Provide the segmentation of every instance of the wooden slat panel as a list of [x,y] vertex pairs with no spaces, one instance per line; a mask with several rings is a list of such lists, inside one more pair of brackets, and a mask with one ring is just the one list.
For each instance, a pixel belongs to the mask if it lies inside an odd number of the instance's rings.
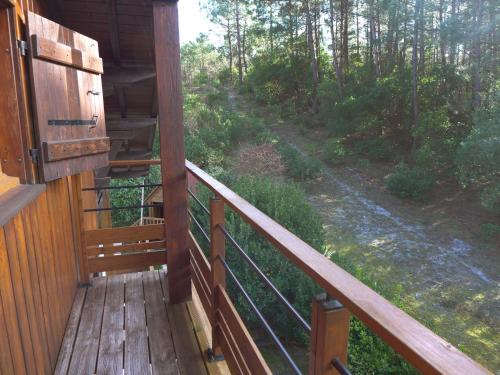
[[24,207],[39,197],[45,189],[45,185],[21,185],[0,196],[0,226],[5,225],[10,220]]
[[125,275],[115,275],[107,278],[107,289],[103,317],[103,321],[101,333],[101,341],[99,347],[97,370],[97,374],[121,374],[123,369],[123,360],[124,340],[123,329],[124,325],[125,279]]
[[24,291],[30,292],[28,286],[23,284],[23,280],[17,247],[17,241],[15,235],[15,224],[11,221],[5,225],[5,237],[9,267],[11,278],[10,282],[13,288],[13,294],[15,302],[13,304],[17,311],[17,317],[19,324],[22,346],[16,350],[22,350],[24,354],[24,360],[26,367],[28,373],[35,373],[37,364],[35,361],[35,354],[33,349],[32,338],[30,330],[27,300],[30,296],[26,297]]
[[205,256],[201,248],[191,232],[190,231],[189,238],[191,253],[192,257],[195,258],[197,264],[204,278],[208,283],[211,277],[211,268],[210,264],[208,260]]
[[80,50],[71,47],[67,45],[50,40],[37,35],[32,35],[32,44],[34,57],[66,65],[79,69],[99,74],[103,74],[103,62],[101,58],[94,56],[92,56]]
[[211,297],[211,293],[207,293],[204,285],[206,285],[201,281],[201,277],[192,263],[193,270],[192,275],[192,281],[198,293],[203,307],[206,313],[210,316],[210,321],[212,318],[212,310]]
[[74,347],[74,350],[69,369],[69,374],[93,374],[95,370],[96,362],[98,351],[98,345],[102,320],[102,314],[106,289],[105,285],[106,283],[106,278],[98,278],[93,281],[94,285],[88,289],[85,304],[82,313],[77,336]]
[[1,302],[3,307],[7,329],[6,333],[10,344],[14,369],[16,374],[26,374],[26,367],[22,348],[22,344],[20,324],[17,315],[16,307],[13,290],[9,263],[4,229],[0,227],[0,292]]
[[54,373],[54,375],[63,375],[68,374],[69,367],[74,345],[78,331],[81,315],[85,300],[87,289],[81,288],[77,290],[74,301],[72,311],[67,324],[63,341],[59,353],[58,359]]
[[216,291],[219,304],[219,310],[224,319],[227,324],[229,332],[234,336],[234,340],[237,344],[245,360],[247,365],[251,371],[251,373],[270,374],[271,372],[260,352],[231,301],[226,291],[222,288],[218,287]]
[[47,337],[43,307],[37,267],[35,255],[34,242],[32,235],[31,226],[29,219],[29,207],[26,207],[14,222],[17,222],[16,229],[16,236],[21,267],[22,272],[26,287],[30,289],[32,298],[28,300],[28,307],[30,323],[30,329],[32,333],[32,337],[36,361],[39,367],[39,370],[43,369],[46,374],[52,372],[51,359],[55,360],[49,353],[49,343]]
[[68,141],[55,141],[43,142],[44,161],[50,162],[68,159],[109,152],[110,148],[110,144],[109,137],[99,137],[101,138],[85,139],[76,139]]
[[[2,348],[0,351],[0,374],[15,374],[14,369],[13,358],[12,360],[10,345],[8,337],[5,333],[4,335],[0,335],[0,348]],[[1,297],[0,299],[0,332],[7,332],[7,327],[4,314]]]
[[179,371],[177,366],[175,352],[171,336],[171,331],[160,283],[159,274],[156,270],[155,272],[143,272],[143,277],[146,314],[149,338],[149,343],[152,371],[152,375],[171,374],[178,374]]
[[222,331],[227,345],[230,347],[230,351],[234,361],[237,362],[240,372],[246,374],[250,375],[252,374],[248,364],[239,346],[240,343],[237,342],[230,329],[224,317],[219,310],[216,315],[218,324],[218,326],[214,329],[219,332]]
[[87,246],[102,244],[119,243],[140,241],[147,240],[164,240],[164,224],[155,224],[157,225],[152,225],[129,227],[125,227],[101,229],[86,231],[85,234]]
[[100,254],[109,255],[120,253],[139,252],[149,250],[161,250],[165,249],[165,241],[164,240],[160,241],[156,241],[130,244],[114,246],[110,245],[106,245],[102,247],[93,246],[87,247],[86,252],[86,256],[95,256]]
[[111,256],[106,257],[88,258],[89,272],[93,273],[97,272],[112,271],[124,270],[136,268],[144,268],[150,266],[154,266],[161,265],[166,263],[166,258],[165,251],[156,251],[154,252],[135,254]]
[[216,326],[214,330],[220,337],[219,343],[221,347],[225,357],[225,359],[228,364],[231,373],[238,374],[248,374],[245,370],[240,367],[240,364],[237,359],[237,355],[234,353],[234,349],[229,342],[228,338],[227,338],[224,330],[220,326]]
[[125,364],[124,366],[126,374],[147,374],[151,371],[149,367],[148,340],[146,330],[146,321],[144,305],[144,297],[142,279],[142,273],[131,273],[126,275],[125,302]]

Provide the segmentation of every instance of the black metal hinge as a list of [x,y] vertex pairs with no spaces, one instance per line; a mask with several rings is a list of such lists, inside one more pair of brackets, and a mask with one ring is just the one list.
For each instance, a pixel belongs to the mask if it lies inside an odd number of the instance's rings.
[[40,160],[40,149],[34,148],[35,149],[30,149],[29,152],[30,155],[33,163],[36,164],[38,164]]
[[22,56],[26,56],[28,49],[28,45],[26,41],[22,40],[17,40],[17,45],[19,49]]

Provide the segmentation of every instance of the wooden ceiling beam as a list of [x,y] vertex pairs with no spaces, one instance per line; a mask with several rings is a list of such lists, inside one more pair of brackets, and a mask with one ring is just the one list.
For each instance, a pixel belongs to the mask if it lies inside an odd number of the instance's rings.
[[110,33],[110,38],[113,58],[115,65],[121,65],[121,58],[119,36],[119,29],[117,13],[117,0],[107,0],[108,15],[109,19]]

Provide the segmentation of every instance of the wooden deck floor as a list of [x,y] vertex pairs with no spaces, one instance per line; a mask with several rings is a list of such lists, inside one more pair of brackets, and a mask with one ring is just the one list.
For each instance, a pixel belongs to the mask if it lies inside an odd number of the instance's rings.
[[92,287],[79,289],[77,293],[60,352],[55,374],[163,374],[207,374],[207,368],[193,328],[193,323],[187,304],[168,305],[165,271],[154,271],[96,278],[92,279]]

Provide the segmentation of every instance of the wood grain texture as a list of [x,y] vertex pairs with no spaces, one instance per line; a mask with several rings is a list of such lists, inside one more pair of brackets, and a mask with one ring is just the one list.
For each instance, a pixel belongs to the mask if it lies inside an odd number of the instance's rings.
[[154,225],[149,225],[129,227],[124,227],[100,229],[86,231],[85,235],[86,239],[86,245],[89,246],[101,244],[122,243],[149,240],[163,240],[165,236],[163,224],[158,224]]
[[331,365],[332,360],[337,358],[347,367],[350,315],[348,311],[335,301],[326,301],[326,294],[322,294],[313,298],[312,307],[312,320],[311,324],[312,330],[311,335],[310,346],[309,375],[317,375],[321,374],[336,375],[340,375],[338,371]]
[[176,359],[174,347],[171,337],[172,335],[165,305],[158,272],[143,272],[144,294],[145,298],[146,314],[151,362],[153,371],[153,375],[171,375],[178,374],[178,369],[176,363]]
[[193,176],[222,198],[226,204],[238,214],[259,233],[272,243],[276,248],[299,268],[308,275],[332,297],[339,300],[345,307],[413,365],[422,372],[428,374],[453,373],[488,374],[487,370],[417,321],[395,306],[324,256],[218,181],[187,160],[186,167]]
[[68,373],[71,358],[79,326],[83,307],[85,300],[87,289],[81,288],[76,291],[71,313],[66,326],[65,333],[59,352],[57,363],[54,371],[54,375],[64,375]]
[[165,251],[154,251],[138,254],[128,254],[112,256],[92,258],[88,259],[89,273],[125,270],[132,268],[137,269],[143,269],[150,266],[157,266],[165,264]]
[[93,286],[88,289],[85,304],[82,312],[78,334],[75,341],[73,354],[71,360],[68,374],[93,374],[95,370],[97,359],[103,310],[106,290],[106,279],[102,278],[98,278],[93,281]]
[[219,309],[218,312],[225,322],[220,326],[225,325],[227,328],[226,336],[230,335],[235,338],[232,341],[235,352],[241,352],[244,363],[240,364],[241,369],[247,367],[251,374],[257,373],[262,374],[270,374],[271,372],[258,348],[255,344],[251,336],[236,310],[227,293],[222,287],[218,286],[214,293],[218,294],[217,295]]
[[153,13],[156,81],[159,111],[158,122],[160,134],[160,152],[162,163],[161,167],[163,188],[165,229],[165,234],[168,250],[167,255],[169,267],[169,295],[172,303],[179,303],[190,299],[191,295],[190,264],[188,237],[189,226],[187,208],[188,204],[185,162],[184,137],[183,106],[180,58],[180,51],[177,3],[153,0]]
[[[52,142],[102,138],[106,136],[102,83],[100,75],[60,63],[66,61],[88,68],[98,65],[99,51],[97,42],[81,34],[72,31],[56,23],[31,12],[27,12],[27,27],[29,49],[47,57],[40,59],[29,53],[31,87],[37,148],[42,150],[44,142]],[[43,156],[39,165],[43,180],[48,181],[105,166],[108,162],[108,156],[106,152],[48,162]],[[57,126],[49,125],[49,120],[70,120],[77,119],[88,120],[97,118],[97,124],[85,126]],[[47,60],[48,56],[52,56],[52,60]],[[79,50],[82,53],[72,53]],[[52,61],[57,59],[59,63]]]
[[124,350],[124,337],[123,330],[124,326],[125,280],[125,275],[115,275],[107,278],[107,288],[103,316],[102,326],[97,365],[97,374],[121,375],[123,370]]
[[106,245],[102,247],[93,246],[87,247],[86,254],[88,256],[95,256],[100,254],[109,255],[120,253],[142,252],[148,250],[165,250],[165,241],[163,240],[161,241],[156,241],[136,243],[121,245],[115,245],[117,246],[110,245]]
[[148,339],[146,329],[146,321],[144,303],[144,294],[142,282],[142,273],[126,274],[125,301],[125,359],[124,366],[126,374],[145,374],[150,372],[149,364]]
[[69,141],[57,141],[43,142],[44,161],[51,162],[74,158],[79,158],[85,156],[109,152],[110,148],[109,137],[100,137],[102,138],[86,139],[77,139]]
[[97,74],[103,74],[103,60],[99,57],[93,56],[85,52],[62,43],[57,42],[35,34],[30,37],[32,37],[33,57],[47,60],[53,62],[59,63]]

